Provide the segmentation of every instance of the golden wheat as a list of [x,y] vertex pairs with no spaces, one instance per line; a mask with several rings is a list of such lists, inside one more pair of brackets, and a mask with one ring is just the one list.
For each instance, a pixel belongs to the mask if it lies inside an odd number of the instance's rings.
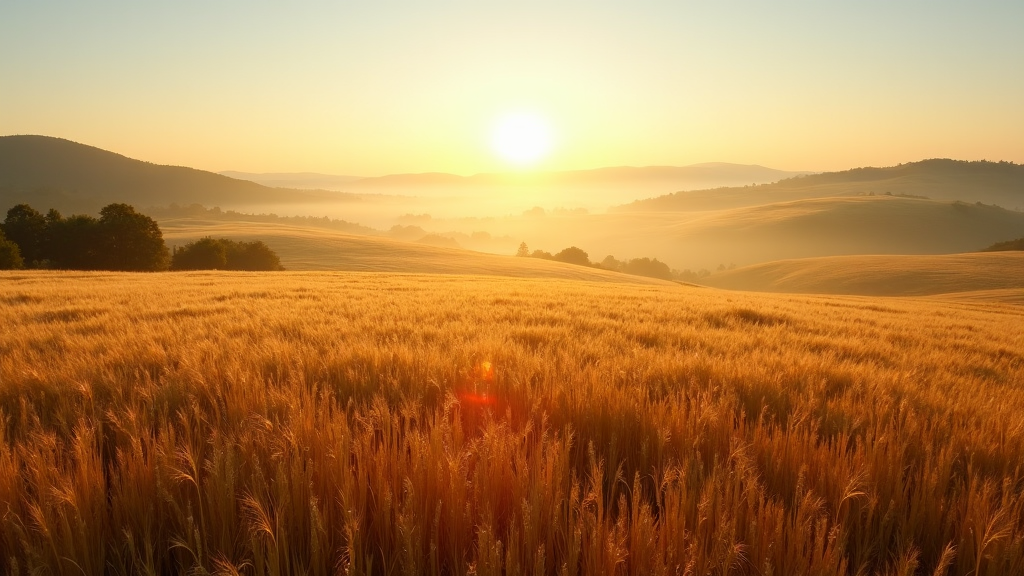
[[330,273],[178,273],[137,275],[33,272],[0,275],[0,556],[6,573],[91,574],[693,574],[1023,574],[1024,554],[1024,307],[970,302],[744,294],[694,288],[475,277]]

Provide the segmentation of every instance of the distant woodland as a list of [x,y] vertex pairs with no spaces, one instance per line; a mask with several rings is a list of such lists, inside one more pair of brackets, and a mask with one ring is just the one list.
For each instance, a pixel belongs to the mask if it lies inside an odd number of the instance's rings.
[[[575,246],[568,247],[554,254],[540,250],[530,251],[528,246],[525,242],[520,244],[517,256],[547,259],[576,265],[587,266],[634,275],[670,280],[687,281],[695,281],[708,276],[712,273],[705,269],[695,272],[687,269],[682,271],[673,270],[665,263],[653,258],[642,257],[625,260],[618,260],[613,255],[609,255],[600,262],[591,262],[587,252]],[[726,268],[723,264],[718,270],[723,272]]]
[[1018,239],[995,243],[982,251],[986,252],[1009,251],[1024,251],[1024,237],[1018,238]]

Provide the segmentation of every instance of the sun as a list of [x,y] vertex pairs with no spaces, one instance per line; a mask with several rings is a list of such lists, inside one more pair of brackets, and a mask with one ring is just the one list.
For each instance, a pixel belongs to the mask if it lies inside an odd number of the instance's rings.
[[492,134],[492,146],[497,155],[507,162],[522,167],[531,166],[542,160],[550,153],[553,143],[552,133],[546,121],[540,116],[530,113],[516,113],[503,116],[496,122]]

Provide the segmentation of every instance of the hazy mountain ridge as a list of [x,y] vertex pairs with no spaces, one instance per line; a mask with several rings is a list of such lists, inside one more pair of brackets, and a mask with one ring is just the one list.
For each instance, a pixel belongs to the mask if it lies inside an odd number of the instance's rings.
[[813,198],[867,195],[887,195],[921,196],[936,200],[979,202],[998,205],[1010,209],[1024,209],[1024,166],[1008,162],[964,161],[945,159],[930,159],[891,167],[877,168],[871,167],[799,176],[764,185],[678,192],[615,207],[614,211],[673,211],[714,210]]
[[337,190],[363,178],[356,176],[326,174],[310,172],[288,173],[257,173],[233,171],[222,171],[218,174],[236,179],[250,181],[264,186],[295,189],[318,190]]
[[111,202],[126,202],[140,206],[201,203],[209,205],[238,206],[253,203],[300,203],[330,199],[343,200],[345,195],[334,192],[271,188],[247,181],[186,167],[160,165],[134,159],[109,151],[59,138],[43,136],[0,136],[0,200],[7,204],[18,202],[44,203],[55,208],[81,210]]
[[[386,231],[405,213],[424,212],[416,240],[433,233],[441,235],[488,233],[492,238],[512,238],[510,246],[486,248],[510,254],[522,240],[533,249],[558,250],[575,244],[597,261],[610,254],[620,259],[654,257],[678,269],[715,269],[721,264],[745,265],[782,259],[851,254],[938,254],[971,251],[1024,235],[1024,213],[988,205],[991,194],[1015,195],[1024,167],[1007,163],[934,161],[799,177],[771,185],[701,191],[654,198],[606,214],[582,211],[534,210],[496,218],[483,217],[466,223],[424,216],[431,207],[467,205],[468,199],[435,198],[429,199],[365,193],[360,195],[272,188],[193,169],[155,165],[57,138],[21,136],[0,139],[0,210],[25,200],[37,208],[94,212],[102,201],[130,202],[140,208],[197,203],[242,211],[339,217],[360,231],[358,224]],[[566,178],[630,178],[680,170],[672,167],[619,168],[567,173]],[[475,178],[436,173],[424,175],[396,175],[385,179],[411,178],[419,182],[470,181]],[[494,188],[497,197],[517,197],[523,188]],[[675,204],[694,204],[693,197],[708,203],[699,210],[680,210]],[[969,203],[938,200],[940,195],[967,196]],[[891,196],[885,194],[932,195],[932,200]],[[629,209],[666,202],[669,209]],[[540,198],[555,196],[538,186]],[[518,175],[522,182],[542,175]],[[480,182],[500,175],[477,175]],[[583,193],[600,186],[578,186]],[[371,220],[374,212],[390,216]],[[722,168],[719,164],[695,168]],[[979,195],[987,204],[977,205]]]
[[467,176],[438,172],[394,174],[376,177],[359,177],[313,173],[274,173],[262,174],[226,171],[219,174],[237,178],[242,178],[268,186],[285,185],[296,188],[319,188],[343,191],[366,189],[387,189],[394,188],[406,190],[424,187],[448,187],[455,188],[487,186],[578,186],[582,185],[627,186],[631,183],[663,183],[671,189],[691,189],[695,187],[720,186],[773,182],[810,173],[778,170],[757,165],[746,165],[718,162],[712,162],[685,166],[647,166],[641,167],[623,166],[581,170],[516,173],[484,173]]

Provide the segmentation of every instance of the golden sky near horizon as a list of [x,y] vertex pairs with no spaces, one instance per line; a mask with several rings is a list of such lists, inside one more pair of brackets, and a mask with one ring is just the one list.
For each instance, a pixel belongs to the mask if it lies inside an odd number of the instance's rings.
[[[516,3],[440,2],[310,3],[287,7],[263,3],[6,2],[0,6],[0,134],[42,134],[62,137],[156,163],[184,165],[213,171],[312,172],[360,175],[434,171],[464,174],[514,169],[518,161],[542,169],[581,169],[615,165],[682,165],[717,160],[795,170],[834,170],[866,165],[888,165],[933,157],[1024,161],[1024,2],[879,2],[541,2],[530,0]],[[546,140],[511,153],[496,140],[501,131],[543,135]],[[531,117],[526,126],[506,127],[508,117]]]

